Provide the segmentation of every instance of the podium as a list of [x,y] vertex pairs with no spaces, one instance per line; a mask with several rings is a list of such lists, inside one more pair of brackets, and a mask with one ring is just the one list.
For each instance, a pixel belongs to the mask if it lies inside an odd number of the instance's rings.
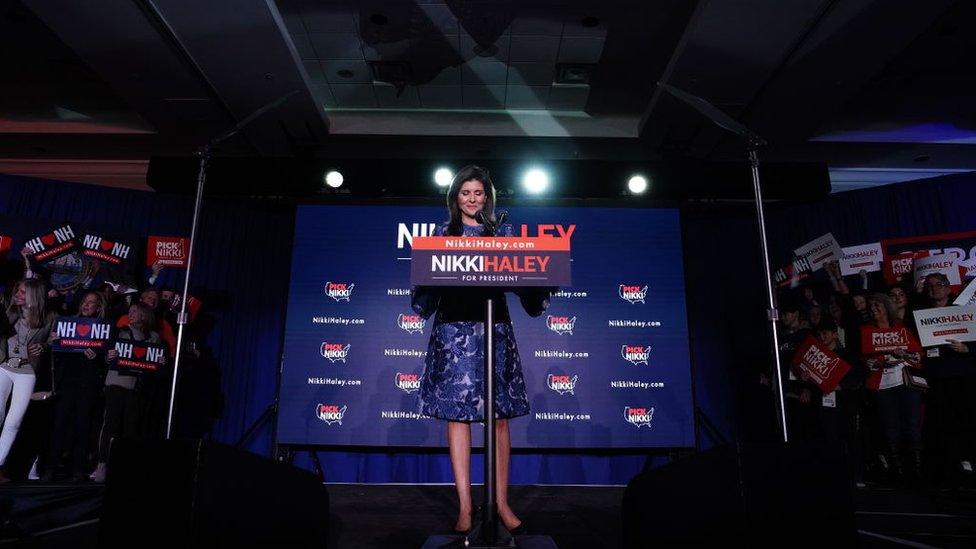
[[[571,286],[570,239],[555,237],[493,237],[437,236],[431,237],[415,237],[412,244],[411,267],[411,286],[492,287],[506,289]],[[494,345],[495,303],[491,297],[485,300],[484,371],[484,420],[484,499],[480,521],[473,521],[473,528],[464,541],[463,546],[475,549],[503,547],[556,547],[550,538],[543,536],[524,536],[524,540],[517,540],[500,523],[497,515],[495,441],[495,363]],[[431,537],[425,546],[443,546],[442,540]]]

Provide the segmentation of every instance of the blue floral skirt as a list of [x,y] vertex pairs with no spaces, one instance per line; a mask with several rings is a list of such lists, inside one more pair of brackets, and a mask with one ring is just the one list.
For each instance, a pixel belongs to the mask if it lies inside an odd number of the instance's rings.
[[[479,422],[484,419],[484,388],[483,383],[484,361],[483,345],[484,322],[444,322],[433,326],[419,392],[419,412],[424,415],[452,421]],[[528,414],[529,408],[520,360],[511,324],[495,323],[495,414],[496,418],[512,418]]]

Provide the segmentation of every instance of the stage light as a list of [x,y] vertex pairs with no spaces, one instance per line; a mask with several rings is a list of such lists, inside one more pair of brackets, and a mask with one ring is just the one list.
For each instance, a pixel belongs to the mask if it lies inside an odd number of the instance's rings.
[[340,187],[344,181],[343,175],[338,171],[332,170],[327,172],[325,176],[325,182],[329,187],[336,188]]
[[444,187],[449,186],[452,182],[454,176],[453,172],[449,168],[441,167],[435,171],[434,175],[434,179],[437,186]]
[[648,188],[648,181],[644,176],[640,175],[633,175],[629,180],[627,185],[630,192],[634,194],[641,194],[645,192]]
[[523,185],[528,192],[532,194],[538,194],[543,192],[548,188],[549,182],[549,177],[546,172],[538,168],[532,168],[525,173],[522,181]]

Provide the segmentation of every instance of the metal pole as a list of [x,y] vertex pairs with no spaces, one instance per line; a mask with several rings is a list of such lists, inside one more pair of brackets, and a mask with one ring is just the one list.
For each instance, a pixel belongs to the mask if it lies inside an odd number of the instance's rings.
[[778,419],[781,425],[783,442],[788,442],[788,437],[783,389],[781,363],[779,351],[778,330],[777,322],[779,319],[775,301],[775,296],[769,259],[764,211],[760,181],[758,156],[756,151],[757,145],[751,142],[748,154],[751,167],[752,176],[759,227],[768,303],[767,317],[771,325],[773,342],[773,354],[775,366],[775,371]]
[[496,449],[495,424],[495,396],[494,379],[495,375],[494,350],[494,306],[493,299],[489,297],[486,301],[485,316],[485,336],[484,340],[485,368],[484,376],[485,398],[484,411],[485,415],[484,430],[485,453],[484,464],[484,506],[482,534],[482,540],[486,546],[493,546],[496,541],[497,526],[496,471],[495,455]]
[[166,439],[171,440],[176,391],[183,348],[184,329],[187,322],[187,304],[189,297],[189,287],[196,237],[206,178],[206,173],[211,150],[209,144],[200,151],[200,163],[198,175],[196,195],[189,246],[187,253],[187,260],[180,312],[177,319],[178,327],[177,339],[170,399],[167,422]]

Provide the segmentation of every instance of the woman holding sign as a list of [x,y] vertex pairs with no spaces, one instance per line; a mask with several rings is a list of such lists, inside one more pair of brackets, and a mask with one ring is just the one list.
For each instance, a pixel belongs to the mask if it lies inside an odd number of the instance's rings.
[[[878,293],[866,297],[873,322],[862,326],[861,332],[862,358],[868,369],[866,386],[873,391],[890,457],[894,475],[899,478],[907,472],[910,478],[917,480],[920,471],[922,447],[921,426],[921,391],[912,386],[914,378],[913,373],[921,367],[920,345],[914,335],[897,319],[895,308],[888,296]],[[901,455],[903,449],[908,453],[908,468],[906,472]]]
[[[490,296],[495,302],[496,412],[497,470],[497,505],[499,518],[508,530],[516,532],[521,523],[508,504],[507,492],[510,445],[508,419],[528,414],[529,408],[520,360],[503,288],[416,288],[412,293],[412,308],[425,318],[436,312],[419,393],[419,412],[424,415],[446,420],[449,449],[460,511],[454,530],[462,534],[471,529],[473,508],[471,500],[470,470],[471,423],[484,421],[483,383],[484,303]],[[447,194],[449,221],[436,229],[435,236],[490,236],[478,217],[494,222],[495,191],[487,171],[477,166],[467,166],[457,173]],[[519,292],[522,304],[530,316],[540,316],[548,305],[548,293]],[[498,230],[499,236],[514,236],[511,226],[503,225]]]
[[[140,386],[138,376],[126,374],[112,368],[118,357],[118,352],[113,349],[107,352],[106,358],[109,368],[105,381],[105,412],[99,439],[97,467],[90,477],[94,482],[104,482],[107,472],[107,463],[112,440],[116,438],[137,436],[141,431],[148,401]],[[129,325],[119,331],[118,340],[128,340],[159,344],[161,340],[159,334],[150,328],[155,325],[152,309],[144,303],[136,302],[130,306],[128,314]]]
[[0,483],[10,482],[4,469],[8,455],[28,407],[36,379],[35,373],[42,364],[42,357],[47,349],[47,341],[55,316],[45,314],[46,291],[42,282],[36,279],[25,279],[16,284],[6,318],[9,324],[3,335],[4,341],[0,342],[0,420],[2,427],[0,434]]
[[[46,469],[41,481],[51,481],[65,451],[71,451],[72,481],[84,480],[88,473],[90,465],[88,461],[89,439],[93,409],[98,397],[98,393],[104,382],[104,350],[98,353],[89,347],[82,352],[54,352],[54,372],[53,387],[57,397],[54,401],[54,419]],[[104,319],[107,306],[101,294],[90,291],[84,294],[77,312],[77,317],[93,319]]]

